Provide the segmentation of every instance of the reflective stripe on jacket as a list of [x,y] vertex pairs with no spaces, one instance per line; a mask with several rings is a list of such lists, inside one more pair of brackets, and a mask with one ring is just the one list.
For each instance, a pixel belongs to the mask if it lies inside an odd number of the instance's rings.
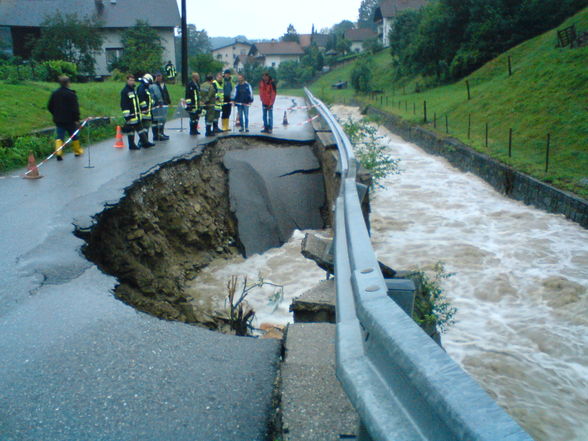
[[139,103],[136,91],[132,86],[126,85],[121,92],[121,101],[120,106],[124,117],[128,124],[135,124],[139,122],[141,117]]
[[137,94],[139,102],[139,106],[142,114],[142,119],[151,119],[151,115],[153,104],[153,99],[149,90],[149,85],[142,80],[141,80],[140,84],[137,89]]
[[218,82],[219,81],[215,80],[213,82],[214,86],[216,89],[216,98],[215,109],[218,110],[222,110],[222,107],[224,103],[224,97],[223,84]]

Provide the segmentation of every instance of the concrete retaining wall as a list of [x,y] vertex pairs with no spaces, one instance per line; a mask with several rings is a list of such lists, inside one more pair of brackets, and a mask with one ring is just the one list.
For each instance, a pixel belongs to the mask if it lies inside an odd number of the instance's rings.
[[389,114],[371,106],[367,106],[362,110],[367,114],[378,115],[382,120],[383,125],[406,140],[416,144],[431,154],[443,156],[453,165],[463,171],[473,173],[485,180],[497,190],[511,198],[555,214],[563,214],[569,219],[580,224],[583,228],[588,228],[588,201],[548,185],[495,160],[484,154],[476,151],[455,138],[446,138],[428,129],[408,123],[397,116]]

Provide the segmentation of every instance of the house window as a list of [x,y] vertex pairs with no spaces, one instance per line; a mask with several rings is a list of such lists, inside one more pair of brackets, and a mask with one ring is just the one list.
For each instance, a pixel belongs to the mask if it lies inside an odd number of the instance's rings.
[[106,62],[110,70],[110,66],[121,58],[123,52],[123,48],[107,48],[105,49],[106,57]]

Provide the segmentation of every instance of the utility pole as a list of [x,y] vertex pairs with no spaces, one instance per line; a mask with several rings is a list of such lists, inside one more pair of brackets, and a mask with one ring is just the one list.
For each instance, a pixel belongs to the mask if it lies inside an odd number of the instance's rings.
[[188,40],[187,29],[186,6],[186,0],[181,0],[181,43],[182,75],[182,82],[183,86],[186,86],[188,74]]

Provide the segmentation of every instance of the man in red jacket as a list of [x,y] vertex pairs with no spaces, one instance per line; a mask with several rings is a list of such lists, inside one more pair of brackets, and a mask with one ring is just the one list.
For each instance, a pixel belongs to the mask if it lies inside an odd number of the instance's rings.
[[262,79],[259,84],[259,92],[263,110],[263,117],[264,129],[260,132],[271,134],[273,127],[273,107],[276,97],[277,92],[275,83],[271,76],[266,72],[262,75]]

